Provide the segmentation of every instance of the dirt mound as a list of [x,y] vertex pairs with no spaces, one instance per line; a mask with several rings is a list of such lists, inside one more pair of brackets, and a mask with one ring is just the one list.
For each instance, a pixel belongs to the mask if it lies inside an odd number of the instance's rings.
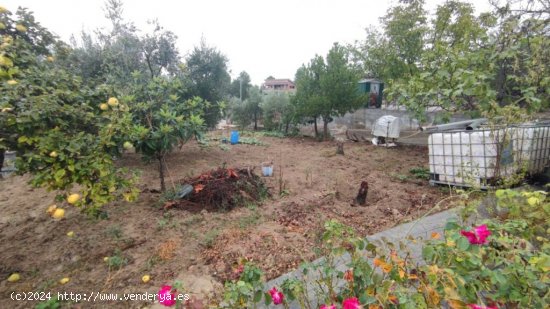
[[228,210],[236,207],[258,202],[269,195],[267,188],[261,178],[254,173],[253,169],[247,168],[221,168],[212,170],[190,179],[185,179],[180,182],[182,186],[180,190],[176,194],[178,199],[170,201],[165,204],[165,208],[178,207],[184,207],[188,209]]

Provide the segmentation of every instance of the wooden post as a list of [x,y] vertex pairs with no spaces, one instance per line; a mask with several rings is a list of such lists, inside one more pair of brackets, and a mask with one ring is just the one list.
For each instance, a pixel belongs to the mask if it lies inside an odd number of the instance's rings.
[[356,197],[356,203],[363,206],[366,204],[366,201],[368,189],[368,182],[366,181],[362,181],[360,187],[360,188]]

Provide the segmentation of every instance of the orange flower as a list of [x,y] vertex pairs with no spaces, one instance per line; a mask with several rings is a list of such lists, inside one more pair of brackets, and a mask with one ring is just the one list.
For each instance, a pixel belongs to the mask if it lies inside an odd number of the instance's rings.
[[382,308],[381,306],[373,304],[372,304],[370,305],[369,305],[368,309],[378,309]]
[[397,304],[398,301],[396,296],[394,295],[389,295],[388,298],[389,301],[395,304]]
[[382,267],[383,272],[388,273],[392,270],[392,266],[391,264],[383,263],[385,264],[381,265],[381,269]]
[[381,265],[385,264],[385,262],[377,258],[376,257],[373,261],[374,266],[377,267]]
[[432,232],[431,234],[431,238],[434,239],[438,239],[442,236],[437,232]]
[[418,276],[414,274],[409,274],[408,277],[408,279],[413,280],[419,279],[418,278]]
[[405,272],[404,271],[400,269],[399,272],[399,276],[400,278],[404,278],[405,274]]

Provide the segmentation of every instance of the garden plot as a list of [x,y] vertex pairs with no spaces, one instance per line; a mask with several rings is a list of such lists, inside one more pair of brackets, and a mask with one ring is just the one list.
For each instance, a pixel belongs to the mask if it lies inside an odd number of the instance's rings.
[[[27,176],[12,176],[0,181],[0,277],[6,278],[13,272],[19,272],[22,278],[16,283],[0,282],[0,303],[7,303],[11,291],[91,291],[121,293],[147,292],[156,293],[163,284],[181,281],[185,290],[206,303],[221,298],[223,281],[233,278],[242,260],[254,261],[266,274],[268,280],[293,269],[303,261],[317,258],[315,251],[324,222],[329,219],[336,219],[353,227],[359,235],[368,235],[421,216],[446,194],[440,188],[429,187],[427,180],[415,178],[424,174],[415,172],[428,167],[426,147],[398,147],[389,149],[357,143],[345,143],[345,155],[335,155],[336,142],[321,142],[300,138],[283,139],[256,135],[262,144],[242,144],[219,147],[212,141],[209,146],[190,143],[167,158],[167,186],[175,191],[182,182],[219,168],[250,167],[257,176],[261,174],[260,163],[274,161],[273,177],[260,177],[270,194],[257,202],[251,200],[241,207],[221,210],[163,206],[175,195],[158,193],[157,165],[143,163],[137,154],[127,154],[118,164],[141,171],[141,198],[135,203],[115,202],[104,208],[106,214],[103,219],[89,219],[76,209],[67,206],[65,219],[56,222],[45,211],[54,201],[54,194],[29,187]],[[366,206],[352,206],[362,180],[369,184]],[[100,302],[87,304],[86,307],[128,307],[145,305]],[[34,302],[9,303],[24,308],[30,307]],[[70,277],[69,283],[60,284],[60,278]],[[144,275],[151,275],[148,283],[141,282]]]

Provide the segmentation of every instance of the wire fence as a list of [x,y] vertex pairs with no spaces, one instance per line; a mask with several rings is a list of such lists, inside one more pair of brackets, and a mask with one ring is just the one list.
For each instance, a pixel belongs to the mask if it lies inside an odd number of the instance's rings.
[[430,184],[442,184],[458,186],[489,188],[496,187],[512,177],[524,175],[532,175],[544,172],[550,163],[550,122],[540,124],[524,125],[490,128],[482,128],[475,130],[461,130],[433,133],[428,138],[429,150]]

